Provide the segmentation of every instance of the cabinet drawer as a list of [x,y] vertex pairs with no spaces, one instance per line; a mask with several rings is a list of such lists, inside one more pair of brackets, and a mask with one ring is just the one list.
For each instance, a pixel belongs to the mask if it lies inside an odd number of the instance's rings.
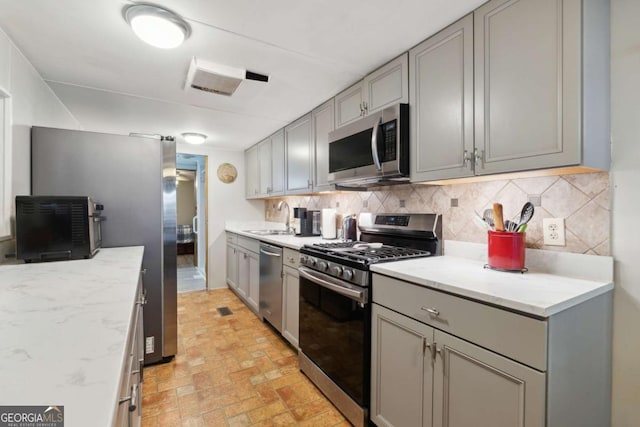
[[254,239],[241,236],[236,236],[237,238],[237,245],[252,252],[257,253],[259,252],[259,248],[260,244],[259,240]]
[[283,255],[283,264],[291,267],[297,269],[299,265],[299,252],[295,250],[287,248],[284,248]]
[[542,371],[546,371],[547,337],[547,323],[543,321],[424,287],[377,274],[373,274],[373,301],[412,318],[501,354]]
[[237,244],[238,237],[236,234],[227,232],[226,235],[226,239],[228,244]]

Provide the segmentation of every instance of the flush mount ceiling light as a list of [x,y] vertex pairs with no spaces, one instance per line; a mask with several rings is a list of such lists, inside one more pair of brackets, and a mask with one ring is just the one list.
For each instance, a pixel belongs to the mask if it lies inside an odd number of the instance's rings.
[[200,144],[204,143],[207,138],[207,135],[199,133],[191,132],[186,132],[188,133],[183,133],[181,134],[187,143],[194,144]]
[[153,46],[164,49],[169,49],[174,48],[182,44],[189,36],[191,32],[190,26],[186,21],[176,14],[168,10],[156,6],[139,4],[130,6],[124,9],[124,17],[135,33],[140,39]]

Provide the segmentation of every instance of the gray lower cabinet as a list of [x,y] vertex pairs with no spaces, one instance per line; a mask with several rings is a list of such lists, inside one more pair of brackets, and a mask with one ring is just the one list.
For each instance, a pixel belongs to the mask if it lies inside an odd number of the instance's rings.
[[409,51],[409,68],[410,72],[409,89],[411,101],[411,124],[410,128],[411,152],[411,177],[413,181],[421,181],[469,176],[473,175],[474,129],[473,116],[473,15],[470,14]]
[[233,263],[233,259],[229,259],[235,256],[236,260],[236,286],[231,286],[232,290],[256,313],[258,313],[259,307],[259,240],[237,235],[237,245],[235,248],[235,255],[228,252],[227,264]]
[[449,426],[454,427],[477,426],[497,427],[526,426],[543,426],[545,411],[544,401],[545,385],[545,375],[532,369],[421,323],[378,305],[373,304],[372,349],[372,385],[371,412],[372,420],[379,426]]
[[329,152],[328,133],[334,130],[334,98],[326,102],[312,111],[313,137],[314,148],[313,189],[314,192],[325,191],[330,190],[332,186],[328,183],[329,167]]
[[430,427],[432,423],[432,399],[433,367],[431,350],[427,346],[433,343],[433,328],[373,303],[372,307],[371,402],[371,419],[378,427],[389,426],[419,426]]
[[288,248],[284,248],[283,253],[283,323],[282,336],[286,339],[297,349],[299,345],[299,275],[298,271],[299,261],[299,251]]
[[374,273],[372,289],[371,419],[377,426],[490,427],[605,427],[610,425],[611,343],[612,305],[611,291],[543,319],[536,318]]
[[238,286],[238,258],[237,256],[238,252],[236,247],[228,244],[227,246],[226,267],[226,282],[232,289],[236,289]]
[[245,250],[238,249],[238,282],[237,291],[241,297],[245,299],[248,304],[254,311],[258,312],[259,288],[259,257],[257,253]]
[[286,194],[311,193],[313,184],[312,173],[312,154],[313,150],[312,129],[311,112],[284,128],[285,141],[286,189]]
[[143,307],[146,302],[146,297],[143,288],[142,273],[139,279],[134,307],[129,326],[125,364],[122,371],[119,391],[119,395],[116,421],[113,426],[122,427],[137,427],[141,425],[142,405],[142,392],[141,385],[143,378],[144,350],[143,311]]
[[433,426],[441,427],[448,426],[452,427],[475,426],[500,427],[525,426],[545,426],[545,396],[546,378],[545,374],[436,329],[434,333],[433,344],[436,353],[435,357],[433,395]]

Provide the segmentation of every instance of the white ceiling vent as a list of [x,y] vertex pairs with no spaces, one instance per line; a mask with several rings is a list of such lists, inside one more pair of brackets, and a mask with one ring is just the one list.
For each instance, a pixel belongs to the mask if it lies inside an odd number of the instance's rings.
[[257,81],[268,82],[269,76],[241,69],[221,65],[198,59],[194,57],[191,62],[186,82],[185,89],[191,88],[212,93],[230,96],[235,92],[243,80],[253,80]]

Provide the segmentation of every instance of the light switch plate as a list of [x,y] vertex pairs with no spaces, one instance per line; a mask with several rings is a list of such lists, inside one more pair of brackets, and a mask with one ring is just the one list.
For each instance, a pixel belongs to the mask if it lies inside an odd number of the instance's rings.
[[565,246],[565,229],[564,218],[543,218],[543,225],[544,245]]

